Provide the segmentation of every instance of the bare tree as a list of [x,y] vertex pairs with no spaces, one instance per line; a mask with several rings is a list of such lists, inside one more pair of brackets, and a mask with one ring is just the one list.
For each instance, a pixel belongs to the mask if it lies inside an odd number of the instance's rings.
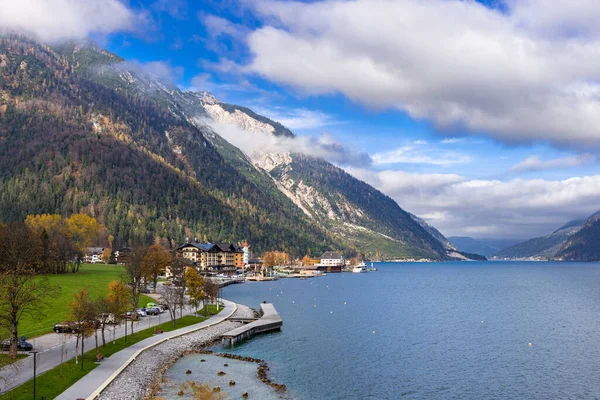
[[52,286],[46,278],[38,275],[42,266],[40,259],[42,248],[40,241],[40,236],[23,223],[14,223],[0,227],[0,324],[4,325],[10,332],[11,338],[10,357],[16,357],[17,345],[19,339],[18,326],[23,315],[38,313],[52,292],[59,290]]
[[173,276],[173,285],[181,289],[177,292],[180,297],[177,302],[177,306],[179,307],[180,311],[180,318],[183,314],[183,308],[186,303],[185,300],[185,293],[187,286],[186,276],[186,272],[188,268],[194,268],[193,262],[185,258],[176,258],[171,262],[170,269],[171,273]]
[[144,247],[138,247],[133,250],[128,262],[125,266],[125,272],[130,292],[130,297],[132,310],[131,329],[131,333],[133,336],[133,325],[137,315],[137,310],[139,306],[139,300],[144,279],[144,259],[148,249]]
[[113,324],[116,319],[115,315],[111,315],[111,305],[107,298],[108,297],[101,296],[96,299],[95,303],[95,307],[98,314],[97,319],[100,325],[102,344],[103,347],[106,347],[105,332],[106,325],[112,320]]
[[176,311],[181,301],[184,289],[178,286],[172,285],[161,285],[159,292],[164,302],[168,307],[169,314],[174,328],[176,326]]
[[96,329],[96,311],[94,303],[90,297],[86,288],[84,288],[73,294],[72,300],[70,305],[71,311],[71,318],[75,325],[75,333],[77,336],[77,342],[81,337],[81,371],[84,367],[84,355],[85,351],[84,346],[85,338],[91,335]]

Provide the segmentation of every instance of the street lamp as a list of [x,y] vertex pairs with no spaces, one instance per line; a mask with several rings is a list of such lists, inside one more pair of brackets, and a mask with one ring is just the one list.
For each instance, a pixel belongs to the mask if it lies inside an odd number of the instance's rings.
[[33,399],[35,400],[36,398],[36,383],[37,363],[37,353],[38,355],[39,351],[30,351],[29,353],[33,354],[34,360],[34,367],[33,386]]

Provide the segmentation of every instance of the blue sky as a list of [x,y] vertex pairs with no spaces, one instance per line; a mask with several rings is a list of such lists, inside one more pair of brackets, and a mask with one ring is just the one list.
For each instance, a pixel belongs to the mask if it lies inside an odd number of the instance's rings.
[[[126,59],[142,62],[163,62],[175,69],[174,82],[182,88],[208,89],[224,101],[251,107],[270,117],[293,116],[296,110],[307,110],[321,115],[304,116],[317,119],[305,127],[301,120],[291,126],[294,132],[300,135],[320,136],[325,131],[360,151],[375,154],[410,145],[416,141],[426,141],[427,145],[413,146],[415,152],[423,149],[448,154],[448,164],[429,163],[425,160],[410,162],[401,161],[374,165],[375,170],[397,165],[407,171],[428,173],[443,172],[455,173],[474,179],[509,179],[517,175],[531,178],[564,179],[574,175],[594,173],[597,167],[593,162],[579,167],[515,173],[510,168],[534,154],[545,160],[574,156],[577,152],[554,147],[543,141],[522,144],[504,143],[487,138],[485,132],[474,137],[461,130],[448,131],[437,129],[425,119],[412,118],[402,111],[388,108],[370,108],[352,101],[341,94],[311,95],[285,85],[280,85],[256,75],[242,75],[219,72],[214,66],[224,58],[242,64],[250,59],[249,49],[240,38],[225,34],[215,37],[207,18],[215,17],[236,25],[241,31],[259,28],[264,22],[252,15],[252,8],[241,1],[149,1],[131,4],[150,14],[153,28],[146,31],[120,33],[95,38],[109,49]],[[195,87],[193,79],[199,76],[207,80],[206,85]],[[481,1],[487,5],[498,9],[498,1]],[[440,143],[446,139],[459,139],[452,143]]]
[[574,0],[565,5],[552,0],[354,0],[341,1],[213,0],[196,1],[174,0],[90,0],[84,4],[73,0],[49,0],[47,13],[33,0],[11,4],[0,23],[24,30],[50,42],[91,38],[127,60],[136,62],[186,90],[209,90],[225,102],[243,105],[283,123],[300,136],[320,137],[327,133],[353,152],[369,154],[370,165],[337,164],[393,197],[402,207],[423,217],[447,235],[502,238],[509,237],[524,238],[547,233],[570,219],[585,217],[600,208],[597,154],[600,143],[600,80],[600,8],[591,0]]

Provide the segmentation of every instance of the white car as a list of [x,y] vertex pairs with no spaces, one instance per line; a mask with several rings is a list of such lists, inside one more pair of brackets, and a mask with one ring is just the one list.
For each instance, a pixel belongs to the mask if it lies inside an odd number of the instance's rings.
[[143,310],[139,309],[141,310],[137,310],[137,312],[138,316],[142,317],[146,317],[147,315],[147,313]]

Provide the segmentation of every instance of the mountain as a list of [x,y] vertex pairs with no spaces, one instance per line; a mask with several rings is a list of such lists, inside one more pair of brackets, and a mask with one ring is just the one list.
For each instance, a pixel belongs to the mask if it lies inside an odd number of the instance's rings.
[[596,213],[583,222],[579,230],[570,236],[555,255],[554,258],[558,260],[579,261],[600,261],[600,232],[600,213]]
[[310,155],[287,152],[247,152],[231,143],[220,134],[214,122],[233,124],[245,134],[259,133],[292,140],[296,137],[289,129],[244,107],[221,102],[208,92],[182,91],[145,73],[142,68],[130,63],[92,43],[49,46],[18,36],[0,36],[0,221],[22,220],[27,214],[47,212],[65,214],[83,211],[97,217],[115,237],[116,245],[158,241],[171,246],[187,237],[207,238],[214,241],[249,240],[256,251],[282,249],[298,256],[308,253],[316,255],[325,250],[337,249],[349,255],[360,252],[368,257],[449,259],[446,247],[387,196],[325,160]]
[[[244,153],[251,165],[272,180],[280,191],[303,211],[307,217],[342,241],[347,242],[368,257],[393,259],[398,258],[414,258],[447,259],[447,253],[443,245],[420,225],[392,199],[365,183],[353,177],[341,169],[322,159],[308,155],[289,152],[252,151]],[[257,118],[257,114],[246,108],[225,104],[205,92],[197,95],[209,95],[203,102],[205,110],[215,122],[238,127],[243,135],[259,134],[274,137],[295,138],[294,134],[280,124],[265,117]],[[222,147],[224,157],[227,149]]]
[[498,252],[501,248],[494,245],[474,238],[468,237],[453,236],[447,239],[458,249],[465,252],[472,253],[480,254],[485,256],[489,256],[494,254]]
[[566,243],[584,227],[586,220],[573,220],[562,226],[552,233],[545,236],[531,239],[526,241],[503,249],[494,254],[494,258],[511,259],[552,259],[556,257],[559,252],[563,249]]
[[15,36],[0,37],[0,221],[23,220],[29,213],[59,213],[64,215],[82,211],[97,217],[115,237],[115,246],[157,241],[172,245],[189,237],[209,238],[214,241],[251,240],[255,250],[282,249],[297,255],[345,245],[307,219],[301,211],[272,185],[271,192],[225,160],[203,131],[185,119],[180,105],[173,100],[180,92],[134,71],[118,69],[117,78],[101,69],[119,58],[95,46],[77,46],[54,48]]

